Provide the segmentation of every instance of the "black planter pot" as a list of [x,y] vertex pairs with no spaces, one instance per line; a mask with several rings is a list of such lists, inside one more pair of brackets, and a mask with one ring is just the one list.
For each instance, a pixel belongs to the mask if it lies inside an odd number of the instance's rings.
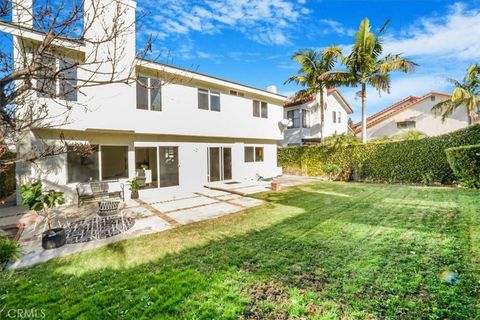
[[131,193],[131,199],[138,199],[139,197],[139,195],[138,190],[132,190]]
[[63,246],[66,242],[66,236],[65,229],[63,228],[55,228],[46,231],[42,233],[42,247],[45,249],[52,249],[57,248]]

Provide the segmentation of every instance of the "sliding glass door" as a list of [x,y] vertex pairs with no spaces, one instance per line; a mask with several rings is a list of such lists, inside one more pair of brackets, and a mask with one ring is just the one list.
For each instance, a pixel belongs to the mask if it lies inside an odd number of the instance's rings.
[[208,181],[212,182],[224,180],[232,180],[232,169],[231,165],[232,159],[232,152],[231,148],[223,147],[209,147],[207,155],[208,159]]
[[178,147],[172,147],[159,147],[159,155],[160,177],[160,187],[179,186],[179,168],[178,151]]

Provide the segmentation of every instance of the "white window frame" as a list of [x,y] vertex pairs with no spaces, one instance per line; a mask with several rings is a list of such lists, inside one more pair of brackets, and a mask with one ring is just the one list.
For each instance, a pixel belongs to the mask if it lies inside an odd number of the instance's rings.
[[[54,98],[67,101],[71,101],[73,102],[78,101],[78,93],[75,89],[74,99],[67,99],[68,96],[62,97],[61,82],[62,81],[58,76],[55,80],[54,87]],[[55,68],[55,72],[60,72],[60,66],[62,60],[66,63],[74,64],[76,61],[72,58],[64,57],[60,58],[54,55],[45,55],[42,57],[54,59]],[[47,94],[43,94],[37,91],[37,97],[42,98],[51,98]],[[78,86],[78,69],[79,68],[75,67],[75,71],[76,77],[75,82]],[[41,79],[36,79],[36,83],[37,82]],[[67,72],[72,69],[66,69]],[[36,87],[39,84],[35,83]]]
[[[217,112],[221,112],[221,92],[219,91],[203,88],[197,88],[197,109],[199,110],[212,111]],[[206,91],[208,99],[207,98],[208,109],[206,109],[200,108],[198,99],[198,95],[200,90]],[[218,96],[219,100],[219,109],[217,110],[213,110],[212,108],[211,101],[211,97],[214,96]]]
[[[301,123],[301,114],[300,109],[293,109],[287,111],[287,116],[288,120],[291,120],[291,125],[288,126],[287,129],[296,129],[300,128],[302,124]],[[295,126],[295,111],[297,111],[298,117],[298,126]],[[291,112],[292,114],[292,118],[288,118],[288,113]]]
[[[253,117],[267,119],[268,117],[268,103],[264,101],[254,99],[253,101],[252,99],[252,113]],[[265,106],[266,113],[264,117],[264,115],[262,112],[262,111]]]
[[[147,82],[146,87],[142,88],[145,89],[147,93],[147,109],[142,109],[138,108],[138,101],[137,101],[136,110],[149,111],[159,112],[163,111],[163,97],[162,90],[161,79],[153,77],[143,74],[139,74],[138,73],[137,78],[136,86],[140,86],[142,85],[138,83],[138,77],[146,78]],[[152,80],[156,80],[160,83],[158,89],[160,93],[160,110],[156,110],[152,109],[152,103],[151,99],[152,89],[151,82]]]
[[[244,147],[244,163],[249,163],[264,162],[265,160],[265,148],[262,146],[255,146],[247,145],[245,146]],[[245,156],[246,158],[246,152],[247,148],[251,148],[253,151],[253,157],[252,161],[246,161]],[[257,149],[262,149],[262,160],[257,160]]]
[[301,124],[302,128],[310,128],[311,126],[310,117],[311,119],[311,111],[309,110],[302,109]]

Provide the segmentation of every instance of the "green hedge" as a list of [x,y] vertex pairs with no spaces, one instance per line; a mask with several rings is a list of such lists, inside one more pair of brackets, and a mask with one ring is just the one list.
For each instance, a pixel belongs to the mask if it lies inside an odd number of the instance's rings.
[[480,142],[480,125],[476,125],[444,135],[415,140],[379,143],[374,142],[357,145],[320,145],[278,148],[278,163],[283,167],[284,172],[317,176],[327,175],[326,169],[333,164],[343,168],[349,168],[357,179],[370,181],[389,182],[434,183],[432,182],[449,183],[455,181],[455,175],[450,167],[444,149],[458,146],[476,144]]
[[471,145],[451,148],[445,149],[448,161],[453,172],[459,179],[462,185],[471,188],[480,188],[480,144],[475,145]]
[[[1,199],[9,195],[14,192],[16,186],[15,179],[15,167],[16,166],[12,165],[7,167],[5,171],[0,172],[0,199]],[[0,163],[3,158],[3,160],[15,158],[15,153],[10,153],[10,152],[5,154],[1,157],[0,161]]]

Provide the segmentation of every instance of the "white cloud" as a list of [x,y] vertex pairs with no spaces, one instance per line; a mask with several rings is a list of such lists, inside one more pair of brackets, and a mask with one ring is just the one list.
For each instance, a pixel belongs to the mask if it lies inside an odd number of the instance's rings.
[[147,15],[142,22],[149,27],[145,30],[156,30],[167,36],[186,36],[193,32],[198,32],[206,34],[212,34],[221,32],[226,28],[232,28],[244,34],[248,38],[263,44],[283,45],[289,43],[289,34],[294,25],[301,19],[302,15],[306,15],[311,12],[305,7],[305,1],[292,2],[285,0],[206,0],[204,4],[200,6],[196,2],[185,0],[165,0],[160,2],[152,0],[148,0],[142,3],[141,8],[146,12],[157,13],[151,18]]
[[465,60],[480,59],[480,9],[468,9],[462,3],[457,3],[449,8],[449,13],[444,16],[427,17],[420,19],[417,23],[407,30],[403,31],[401,35],[388,35],[385,40],[384,48],[384,52],[391,53],[402,53],[407,56],[417,57],[428,56],[433,56]]
[[355,34],[355,30],[350,28],[345,27],[341,22],[329,19],[321,19],[319,22],[323,24],[325,26],[321,29],[323,34],[329,34],[333,33],[342,36],[352,36]]

